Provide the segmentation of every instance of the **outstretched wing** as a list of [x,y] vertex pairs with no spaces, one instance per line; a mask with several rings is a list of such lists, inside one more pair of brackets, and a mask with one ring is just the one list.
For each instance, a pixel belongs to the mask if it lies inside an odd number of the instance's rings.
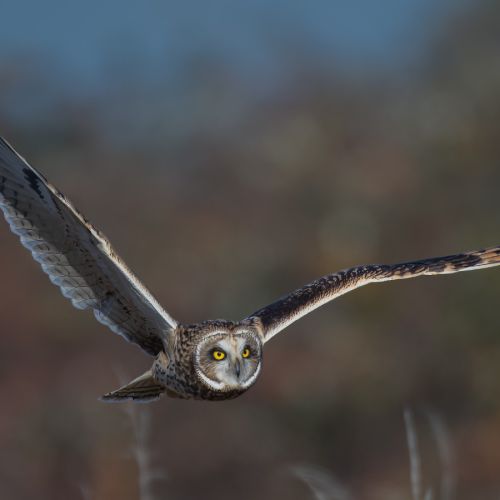
[[39,262],[53,283],[59,286],[64,296],[70,299],[75,307],[81,309],[91,308],[99,321],[131,342],[137,344],[149,354],[155,355],[163,349],[162,339],[176,328],[177,323],[158,303],[114,252],[108,240],[79,213],[66,198],[20,156],[4,139],[0,138],[0,206],[12,231],[18,235],[23,245],[30,250],[35,260]]
[[445,274],[478,269],[500,265],[500,246],[488,249],[391,265],[368,265],[355,267],[322,277],[298,289],[250,315],[247,319],[258,319],[262,324],[264,332],[264,340],[268,341],[279,332],[298,319],[326,303],[352,290],[370,283],[410,278],[425,275]]

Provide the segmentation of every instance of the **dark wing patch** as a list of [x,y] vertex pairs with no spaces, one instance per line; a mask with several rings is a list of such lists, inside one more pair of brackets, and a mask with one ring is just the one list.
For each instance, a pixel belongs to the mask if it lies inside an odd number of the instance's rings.
[[408,262],[392,265],[368,265],[355,267],[322,277],[294,291],[271,304],[262,308],[251,315],[247,319],[259,320],[264,331],[264,338],[266,342],[279,332],[298,319],[324,304],[352,290],[370,283],[410,278],[426,275],[445,274],[478,269],[500,265],[500,246],[487,249],[440,257]]
[[43,200],[44,196],[40,188],[39,183],[39,179],[32,170],[28,169],[29,168],[24,168],[23,171],[25,178],[27,181],[30,188]]
[[137,344],[150,354],[155,355],[164,348],[162,339],[176,328],[177,324],[150,294],[115,253],[107,239],[82,216],[61,193],[48,183],[43,176],[25,162],[6,141],[0,138],[0,207],[13,232],[19,236],[23,245],[30,250],[34,259],[38,261],[53,283],[59,287],[64,296],[70,299],[75,307],[80,309],[91,308],[98,320],[131,342]]

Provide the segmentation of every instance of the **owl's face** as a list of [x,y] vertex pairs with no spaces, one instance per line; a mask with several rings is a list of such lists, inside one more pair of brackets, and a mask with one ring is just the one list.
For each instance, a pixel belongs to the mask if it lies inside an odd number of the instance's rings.
[[198,344],[194,354],[194,360],[195,372],[201,383],[211,390],[223,392],[235,390],[244,390],[250,387],[255,381],[261,369],[262,355],[262,343],[257,333],[251,329],[242,327],[227,330],[222,328],[210,332],[203,336]]

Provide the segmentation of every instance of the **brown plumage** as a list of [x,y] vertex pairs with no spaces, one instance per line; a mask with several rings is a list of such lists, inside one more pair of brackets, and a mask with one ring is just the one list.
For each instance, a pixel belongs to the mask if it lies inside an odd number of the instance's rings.
[[280,331],[309,312],[347,292],[370,283],[485,268],[500,265],[500,246],[482,250],[391,265],[367,265],[355,267],[322,277],[296,290],[238,322],[222,320],[208,321],[192,325],[181,325],[165,311],[116,254],[107,239],[84,218],[60,192],[32,167],[4,140],[0,138],[0,207],[12,230],[66,297],[79,309],[92,309],[97,319],[130,342],[137,344],[147,353],[155,357],[152,368],[125,386],[102,397],[106,401],[149,401],[157,399],[163,394],[173,397],[215,400],[222,400],[237,397],[255,383],[262,366],[263,345]]

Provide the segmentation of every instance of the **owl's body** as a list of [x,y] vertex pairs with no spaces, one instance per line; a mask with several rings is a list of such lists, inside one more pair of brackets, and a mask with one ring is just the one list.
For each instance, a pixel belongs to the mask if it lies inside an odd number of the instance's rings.
[[153,365],[148,371],[122,388],[102,396],[105,401],[151,401],[163,395],[186,399],[221,400],[236,398],[254,384],[262,368],[264,344],[289,325],[320,306],[350,291],[370,283],[478,269],[500,265],[500,246],[481,250],[391,265],[362,265],[327,275],[301,287],[237,322],[222,320],[207,321],[190,325],[179,323],[166,312],[117,255],[108,240],[75,209],[68,199],[31,166],[4,140],[0,138],[0,207],[12,230],[40,264],[51,280],[78,309],[92,309],[96,319],[129,341],[138,345],[148,354],[154,357]]
[[[165,388],[167,395],[178,398],[187,399],[221,400],[232,399],[242,394],[249,387],[233,386],[227,387],[222,390],[217,390],[204,383],[197,374],[196,351],[205,336],[219,332],[230,338],[234,331],[242,330],[258,334],[257,328],[250,321],[244,324],[231,322],[224,320],[210,320],[198,324],[186,325],[178,325],[172,346],[167,346],[165,351],[161,351],[155,360],[151,372],[151,376],[157,384]],[[116,392],[104,396],[104,399],[116,399]],[[260,354],[259,363],[263,362]],[[251,383],[255,382],[256,376]]]

